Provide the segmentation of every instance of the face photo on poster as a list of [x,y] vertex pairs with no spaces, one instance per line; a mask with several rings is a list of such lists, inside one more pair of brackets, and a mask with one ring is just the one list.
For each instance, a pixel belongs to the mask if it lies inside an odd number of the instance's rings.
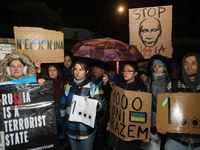
[[87,98],[86,102],[83,96],[73,95],[71,107],[70,111],[69,120],[69,121],[80,122],[84,124],[92,127],[93,129],[94,127],[96,115],[96,111],[98,100]]
[[157,101],[157,128],[163,128],[168,132],[175,133],[196,134],[200,134],[200,116],[199,112],[200,100],[199,102],[200,93],[165,93],[161,94],[158,94]]
[[145,58],[149,58],[152,56],[156,54],[160,54],[164,56],[172,58],[171,57],[171,45],[172,15],[172,6],[158,6],[156,7],[149,7],[141,8],[129,9],[129,26],[130,44],[136,46],[143,56]]

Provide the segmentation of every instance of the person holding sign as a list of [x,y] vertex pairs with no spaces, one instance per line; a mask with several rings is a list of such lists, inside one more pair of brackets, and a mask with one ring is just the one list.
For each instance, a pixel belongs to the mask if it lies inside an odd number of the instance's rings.
[[21,53],[17,52],[14,53],[8,54],[7,54],[4,59],[0,62],[0,82],[4,82],[13,80],[26,78],[36,76],[36,70],[34,65],[30,59],[25,55]]
[[[147,89],[145,85],[138,79],[137,78],[138,73],[139,69],[136,63],[130,62],[128,62],[124,65],[123,70],[123,82],[122,80],[119,84],[119,88],[120,87],[127,90],[136,91],[147,92]],[[109,139],[109,143],[110,149],[115,150],[138,150],[140,149],[140,145],[141,141],[140,140],[128,141],[124,141],[119,138],[112,133],[110,131]]]
[[[170,62],[167,59],[167,58],[158,54],[153,56],[152,56],[148,63],[148,70],[150,74],[151,72],[151,76],[146,79],[144,83],[147,86],[148,92],[152,93],[152,104],[151,123],[151,135],[156,137],[158,141],[159,141],[160,137],[157,135],[155,123],[156,123],[156,116],[157,98],[157,94],[160,93],[166,93],[167,84],[168,84],[170,80],[170,76],[169,75],[171,70],[170,66]],[[166,137],[161,135],[161,141],[163,138],[163,142],[162,140],[161,145],[165,143],[165,141]],[[157,146],[161,146],[158,143],[157,141]],[[147,146],[148,148],[148,145],[145,145],[145,147]],[[144,144],[145,143],[141,144],[144,145]],[[158,149],[160,149],[159,147]]]
[[[176,92],[188,92],[193,93],[191,92],[196,92],[200,93],[200,55],[196,53],[187,53],[183,59],[182,64],[182,65],[184,69],[182,71],[182,75],[178,80],[174,80],[168,84],[167,88],[167,92],[169,93]],[[175,133],[169,133],[165,146],[165,150],[200,150],[200,135],[187,134]],[[158,131],[159,132],[163,134],[166,134],[165,130],[164,130],[160,128]],[[192,98],[191,101],[192,103]]]
[[97,111],[100,111],[102,107],[102,102],[98,87],[93,83],[87,75],[89,71],[88,67],[84,61],[80,60],[76,61],[73,67],[74,68],[73,72],[73,76],[74,76],[70,82],[65,86],[65,90],[62,97],[61,102],[61,117],[64,119],[65,116],[66,121],[61,129],[61,131],[58,138],[63,139],[64,137],[66,132],[69,137],[69,140],[72,150],[92,150],[93,146],[93,142],[95,137],[96,127],[96,123],[93,129],[92,127],[91,127],[80,122],[77,122],[69,121],[69,116],[72,103],[73,105],[72,101],[73,95],[76,95],[85,97],[86,102],[88,97],[94,99],[98,100],[97,109]]

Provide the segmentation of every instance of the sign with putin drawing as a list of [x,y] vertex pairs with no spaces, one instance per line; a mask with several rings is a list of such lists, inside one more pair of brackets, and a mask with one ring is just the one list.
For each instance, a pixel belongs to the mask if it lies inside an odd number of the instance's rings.
[[28,56],[33,62],[36,60],[42,60],[42,63],[57,63],[64,62],[64,34],[60,31],[49,30],[41,28],[31,27],[14,27],[15,42],[16,52],[20,52]]
[[165,131],[173,133],[195,134],[200,134],[200,115],[199,111],[200,101],[200,93],[165,93],[161,94],[158,94],[157,99],[157,128],[161,128],[165,129]]
[[110,110],[110,119],[109,123],[110,131],[111,132],[116,136],[125,141],[130,141],[134,140],[145,139],[149,140],[150,133],[151,115],[151,94],[146,92],[141,92],[125,90],[117,86],[115,86],[113,90],[111,95]]
[[171,48],[172,46],[172,41],[171,37],[172,31],[172,6],[159,6],[155,7],[149,7],[141,8],[129,9],[129,27],[130,41],[130,45],[135,45],[141,53],[142,54],[144,58],[149,58],[154,55],[157,54],[163,55],[163,56],[171,58],[172,56]]

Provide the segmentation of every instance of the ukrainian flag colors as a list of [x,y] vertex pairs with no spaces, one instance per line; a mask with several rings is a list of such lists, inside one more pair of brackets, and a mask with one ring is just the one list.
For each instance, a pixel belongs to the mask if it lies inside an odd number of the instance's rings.
[[165,105],[168,101],[168,97],[167,96],[161,104],[162,106],[166,106]]
[[136,122],[145,123],[146,121],[146,114],[145,113],[141,113],[131,112],[131,122]]

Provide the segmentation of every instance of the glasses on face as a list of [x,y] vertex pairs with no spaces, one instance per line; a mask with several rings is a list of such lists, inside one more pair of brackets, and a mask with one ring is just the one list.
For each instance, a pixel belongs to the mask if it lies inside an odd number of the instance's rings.
[[130,74],[131,73],[136,71],[126,70],[128,71],[124,70],[121,72],[128,74]]

